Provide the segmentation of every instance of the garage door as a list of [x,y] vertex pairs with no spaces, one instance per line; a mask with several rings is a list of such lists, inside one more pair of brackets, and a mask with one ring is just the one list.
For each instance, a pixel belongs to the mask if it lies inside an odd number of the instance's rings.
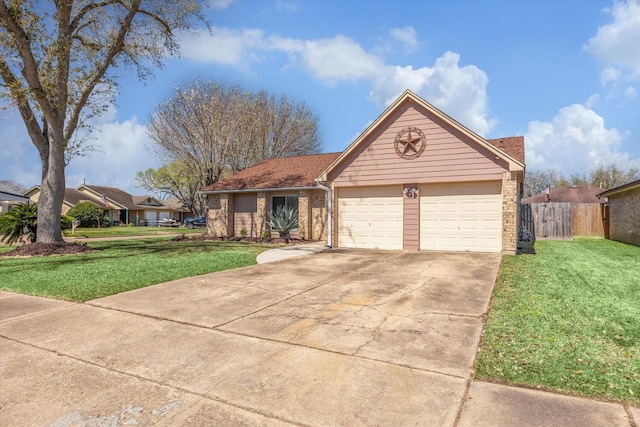
[[402,249],[403,231],[403,208],[402,189],[399,185],[392,187],[368,187],[340,188],[338,192],[338,246],[342,247],[359,248]]
[[420,249],[427,250],[490,252],[500,252],[502,247],[502,207],[501,182],[479,182],[477,183],[420,185]]

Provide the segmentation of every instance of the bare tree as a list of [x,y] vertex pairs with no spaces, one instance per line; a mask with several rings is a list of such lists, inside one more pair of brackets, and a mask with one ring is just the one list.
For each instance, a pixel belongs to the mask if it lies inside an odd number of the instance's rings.
[[284,96],[278,98],[264,91],[253,93],[246,91],[236,84],[221,84],[211,81],[196,80],[184,88],[179,88],[171,99],[160,104],[149,120],[148,133],[156,144],[154,151],[162,158],[169,162],[179,161],[189,163],[193,177],[202,187],[216,182],[225,175],[235,173],[265,158],[317,153],[321,147],[317,129],[317,118],[304,103],[297,103]]
[[172,196],[178,198],[183,204],[187,208],[197,216],[205,215],[206,207],[203,197],[200,197],[199,192],[202,188],[201,182],[197,181],[195,176],[192,172],[192,168],[185,162],[175,161],[156,169],[149,169],[137,173],[136,178],[140,187],[152,192],[163,199],[167,196]]
[[2,0],[0,4],[0,75],[3,83],[0,97],[8,99],[19,113],[40,156],[42,164],[42,181],[38,209],[38,242],[62,241],[60,215],[65,186],[65,153],[77,129],[86,125],[87,119],[104,111],[113,100],[117,86],[115,70],[126,68],[137,71],[139,78],[144,79],[151,75],[154,68],[160,66],[165,55],[178,52],[174,32],[191,28],[198,20],[202,20],[200,0],[174,0],[169,8],[164,0],[60,0],[53,2],[41,0]]
[[0,191],[3,191],[11,193],[20,195],[27,191],[27,188],[20,184],[14,181],[10,180],[1,180],[0,183]]
[[567,185],[568,183],[561,171],[554,169],[546,169],[548,170],[534,171],[527,171],[524,183],[524,198],[529,197],[543,192],[547,186],[552,187]]
[[609,164],[601,163],[592,169],[589,174],[589,184],[605,189],[610,189],[640,178],[640,168],[635,167],[631,167],[627,169],[613,163]]

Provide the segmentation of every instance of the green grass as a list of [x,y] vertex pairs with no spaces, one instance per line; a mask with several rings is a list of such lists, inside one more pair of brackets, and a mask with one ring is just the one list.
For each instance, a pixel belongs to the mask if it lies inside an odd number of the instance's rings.
[[169,233],[176,234],[195,234],[202,233],[206,231],[204,228],[191,229],[180,227],[146,227],[142,226],[138,227],[123,227],[116,226],[112,227],[90,228],[76,228],[75,233],[71,233],[71,230],[63,230],[63,236],[66,237],[86,238],[107,237],[117,237],[140,236],[160,235]]
[[640,248],[602,239],[578,239],[574,241],[538,241],[535,245],[535,255],[504,256],[491,304],[491,308],[476,365],[476,378],[525,385],[591,397],[629,402],[633,404],[640,402]]
[[[256,264],[256,255],[265,250],[270,249],[275,246],[236,242],[202,241],[189,241],[175,242],[167,238],[151,238],[147,238],[87,243],[88,246],[100,250],[91,254],[24,258],[0,258],[0,289],[28,294],[81,302],[176,279]],[[8,251],[10,247],[2,247],[0,251]]]

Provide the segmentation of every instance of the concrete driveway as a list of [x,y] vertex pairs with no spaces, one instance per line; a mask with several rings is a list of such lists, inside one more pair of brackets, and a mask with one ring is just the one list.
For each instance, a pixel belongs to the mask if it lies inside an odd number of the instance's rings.
[[[480,425],[497,421],[484,405],[463,409],[469,399],[510,400],[496,385],[471,383],[473,364],[500,259],[500,255],[344,250],[334,249],[313,255],[175,281],[79,304],[0,292],[0,417],[5,425],[265,425],[396,425]],[[583,408],[569,405],[562,409],[568,421],[582,422]],[[607,421],[627,418],[623,412],[606,412]],[[502,417],[507,408],[497,408]]]

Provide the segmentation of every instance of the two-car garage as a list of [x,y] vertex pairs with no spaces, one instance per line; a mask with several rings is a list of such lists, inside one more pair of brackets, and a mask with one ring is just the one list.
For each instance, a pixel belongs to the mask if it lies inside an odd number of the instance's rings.
[[421,250],[469,251],[478,252],[500,252],[502,248],[502,197],[500,181],[485,181],[438,184],[421,184],[415,196],[419,204],[419,219],[416,223],[404,221],[406,213],[406,204],[404,198],[409,197],[401,185],[373,187],[349,187],[339,188],[337,192],[337,228],[338,246],[386,249],[406,249],[403,245],[403,238],[408,234],[415,234]]

